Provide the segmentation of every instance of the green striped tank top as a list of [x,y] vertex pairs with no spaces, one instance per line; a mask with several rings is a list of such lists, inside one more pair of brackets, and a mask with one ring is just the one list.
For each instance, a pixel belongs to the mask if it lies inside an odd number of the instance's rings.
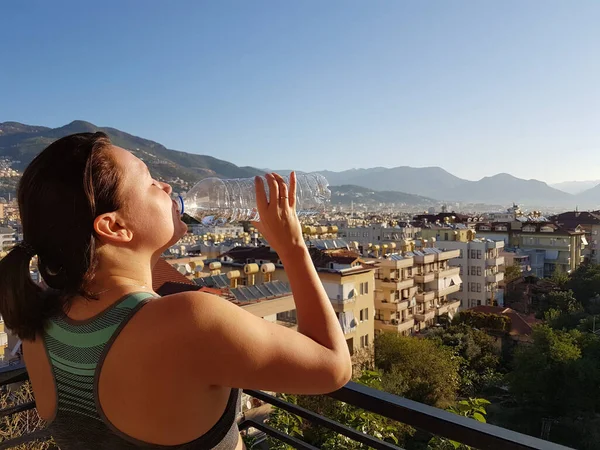
[[236,447],[239,437],[239,432],[236,421],[236,411],[239,401],[239,391],[233,388],[223,415],[210,431],[192,442],[174,446],[164,446],[140,441],[123,433],[114,427],[102,411],[99,400],[98,387],[99,376],[105,357],[114,341],[133,315],[156,295],[146,292],[127,294],[104,311],[92,318],[84,321],[74,321],[63,315],[50,320],[44,334],[46,349],[52,368],[56,386],[57,406],[55,417],[50,421],[48,428],[61,450],[81,449],[98,450],[114,450],[139,448],[193,450],[201,449],[230,450]]

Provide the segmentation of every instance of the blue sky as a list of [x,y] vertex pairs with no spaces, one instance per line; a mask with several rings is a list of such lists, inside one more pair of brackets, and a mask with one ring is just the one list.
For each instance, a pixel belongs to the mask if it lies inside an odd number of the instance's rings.
[[174,149],[217,156],[240,165],[307,170],[384,166],[441,166],[455,175],[474,180],[500,172],[548,181],[600,179],[600,1],[531,0],[523,1],[280,0],[226,1],[22,1],[2,2],[0,10],[0,119],[56,127],[78,118],[152,139]]

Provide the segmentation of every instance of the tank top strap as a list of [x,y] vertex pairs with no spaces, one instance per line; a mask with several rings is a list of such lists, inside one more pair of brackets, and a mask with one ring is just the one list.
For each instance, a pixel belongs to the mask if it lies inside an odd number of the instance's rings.
[[152,298],[157,295],[146,292],[139,292],[126,295],[101,313],[85,321],[75,321],[63,315],[51,319],[44,333],[44,340],[48,357],[52,367],[57,391],[57,415],[62,411],[84,415],[102,421],[98,411],[96,392],[97,381],[99,377],[99,368],[114,339],[137,311]]

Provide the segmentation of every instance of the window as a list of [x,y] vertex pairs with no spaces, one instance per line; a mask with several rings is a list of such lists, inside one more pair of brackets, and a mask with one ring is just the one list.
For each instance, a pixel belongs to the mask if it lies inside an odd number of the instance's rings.
[[368,294],[369,292],[369,283],[367,282],[363,283],[365,284],[365,294]]
[[363,348],[368,347],[369,343],[369,340],[368,335],[365,335],[360,337],[360,347]]
[[477,292],[480,293],[481,291],[481,283],[477,283]]
[[395,300],[399,300],[400,298],[400,292],[399,290],[395,290],[394,292],[394,296]]
[[413,267],[407,269],[407,276],[410,276],[408,277],[412,276],[412,268]]
[[364,315],[363,311],[365,310],[360,310],[360,314],[359,312],[360,317],[359,319],[361,323],[364,319]]
[[470,292],[477,292],[477,287],[478,283],[480,285],[479,283],[471,282],[470,285]]
[[477,259],[481,259],[482,253],[482,251],[481,250],[477,250],[476,253],[477,256],[476,257]]
[[477,276],[481,276],[482,272],[482,270],[481,266],[477,266]]
[[368,308],[367,308],[363,311],[365,311],[364,316],[365,316],[365,320],[369,320]]
[[473,250],[473,248],[470,252],[470,258],[472,259],[476,259],[476,250]]
[[375,311],[375,319],[378,320],[383,320],[383,316],[381,312],[381,310],[377,309]]
[[362,283],[360,283],[360,295],[363,295],[364,293],[364,284]]

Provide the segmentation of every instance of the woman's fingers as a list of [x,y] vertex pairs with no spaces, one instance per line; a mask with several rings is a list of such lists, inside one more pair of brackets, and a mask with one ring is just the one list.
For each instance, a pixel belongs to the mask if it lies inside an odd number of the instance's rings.
[[275,178],[272,173],[271,175],[270,173],[265,176],[266,177],[269,188],[269,205],[277,205],[278,203],[279,191],[278,184]]
[[266,193],[263,179],[257,175],[255,178],[255,189],[257,206],[259,215],[263,215],[266,211],[268,206],[268,202],[266,197]]
[[297,184],[296,175],[295,171],[292,171],[289,178],[290,182],[289,187],[289,204],[292,209],[295,209],[296,205],[296,188]]
[[288,187],[284,179],[279,174],[273,173],[274,176],[278,184],[279,192],[279,196],[278,203],[281,208],[288,206],[289,199],[288,194]]

